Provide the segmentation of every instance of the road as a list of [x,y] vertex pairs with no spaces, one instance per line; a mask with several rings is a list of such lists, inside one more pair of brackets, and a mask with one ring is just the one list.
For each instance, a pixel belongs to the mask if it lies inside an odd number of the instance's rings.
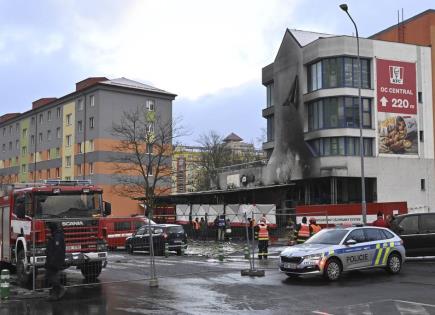
[[261,278],[241,277],[240,271],[249,265],[241,256],[231,256],[224,263],[211,258],[186,256],[182,257],[172,256],[168,258],[161,257],[156,260],[159,288],[150,288],[148,284],[149,258],[146,254],[140,253],[133,255],[116,252],[111,254],[109,265],[103,272],[97,284],[85,284],[77,270],[69,270],[67,274],[69,289],[63,300],[56,302],[47,302],[47,291],[32,294],[22,289],[19,294],[11,297],[11,301],[0,304],[0,314],[119,314],[295,314],[435,314],[435,262],[427,260],[406,262],[400,275],[392,276],[382,270],[346,273],[338,282],[329,283],[320,278],[298,279],[289,279],[277,270],[277,255],[260,265],[266,270],[266,276]]

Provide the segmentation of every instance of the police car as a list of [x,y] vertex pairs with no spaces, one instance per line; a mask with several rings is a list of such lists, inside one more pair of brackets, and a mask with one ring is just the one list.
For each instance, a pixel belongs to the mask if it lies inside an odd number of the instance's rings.
[[333,280],[337,280],[343,272],[353,270],[376,268],[384,268],[392,274],[396,274],[400,272],[403,263],[405,259],[405,250],[402,240],[395,234],[391,231],[385,228],[373,227],[350,227],[346,228],[323,229],[302,244],[286,248],[280,255],[279,269],[290,277],[295,277],[303,275],[323,275],[326,279]]

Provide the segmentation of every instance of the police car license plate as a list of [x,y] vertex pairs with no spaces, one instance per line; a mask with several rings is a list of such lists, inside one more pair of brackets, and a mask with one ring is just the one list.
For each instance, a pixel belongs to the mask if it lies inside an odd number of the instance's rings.
[[68,251],[75,250],[81,250],[81,245],[68,245],[67,247],[66,245],[66,250],[70,250]]
[[297,264],[295,263],[284,263],[284,268],[289,269],[297,269]]

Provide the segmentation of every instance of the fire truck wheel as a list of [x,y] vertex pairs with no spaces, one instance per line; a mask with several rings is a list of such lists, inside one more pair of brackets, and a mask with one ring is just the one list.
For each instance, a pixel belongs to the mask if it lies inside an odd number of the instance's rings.
[[25,255],[24,250],[20,249],[18,253],[17,258],[17,267],[16,265],[17,280],[19,285],[26,288],[30,286],[33,278],[32,273],[28,273],[26,272],[24,263],[25,259]]
[[82,275],[88,280],[93,280],[97,279],[100,274],[102,270],[102,262],[90,262],[82,265],[80,268]]

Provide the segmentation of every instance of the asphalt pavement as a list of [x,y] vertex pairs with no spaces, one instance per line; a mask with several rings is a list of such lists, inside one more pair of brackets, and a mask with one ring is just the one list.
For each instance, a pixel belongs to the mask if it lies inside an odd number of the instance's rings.
[[130,255],[123,252],[111,252],[108,266],[103,271],[97,283],[86,283],[78,270],[70,270],[66,271],[68,291],[62,301],[52,302],[47,301],[48,294],[46,290],[33,292],[13,286],[14,293],[9,301],[3,301],[0,305],[0,315],[7,314],[67,314],[194,314],[347,314],[435,314],[435,262],[431,260],[413,260],[405,264],[400,275],[393,276],[382,270],[363,271],[347,273],[337,282],[328,282],[320,278],[288,279],[285,274],[280,273],[277,267],[279,250],[272,250],[272,256],[266,262],[255,261],[259,267],[266,270],[265,277],[252,278],[240,276],[240,270],[250,267],[248,261],[244,259],[241,252],[228,253],[224,262],[219,262],[215,257],[207,255],[158,257],[156,263],[159,287],[149,288],[149,256],[145,253]]

